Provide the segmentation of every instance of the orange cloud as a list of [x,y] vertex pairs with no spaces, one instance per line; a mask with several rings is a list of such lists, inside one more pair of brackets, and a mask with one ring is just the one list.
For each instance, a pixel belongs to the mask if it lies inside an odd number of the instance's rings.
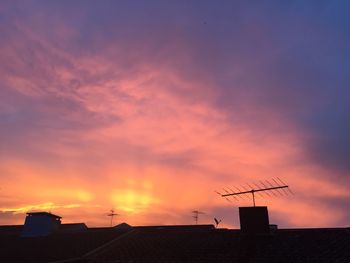
[[33,211],[51,211],[51,209],[67,209],[77,208],[81,206],[82,205],[77,204],[59,205],[55,205],[55,204],[51,202],[47,202],[45,203],[33,205],[27,205],[23,207],[7,208],[0,208],[0,211],[3,212],[11,212],[15,214],[20,213],[25,213]]
[[[148,47],[139,47],[137,56],[133,55],[135,42],[128,46],[112,40],[97,53],[73,52],[60,46],[60,39],[74,38],[75,33],[59,24],[57,42],[47,38],[24,23],[17,23],[8,42],[0,44],[0,57],[2,64],[8,67],[0,67],[0,76],[13,101],[5,103],[0,110],[8,116],[10,129],[7,133],[3,132],[5,153],[0,158],[1,207],[3,212],[24,213],[31,209],[46,210],[52,209],[69,221],[84,221],[92,225],[106,225],[106,214],[113,207],[120,215],[119,220],[124,220],[132,224],[192,223],[191,211],[195,209],[208,210],[208,215],[203,217],[206,223],[211,221],[217,208],[233,206],[213,193],[223,187],[245,184],[278,176],[286,180],[297,194],[293,199],[258,199],[259,204],[266,204],[290,226],[320,226],[338,224],[342,215],[342,211],[320,204],[321,197],[350,198],[344,186],[324,179],[326,171],[307,160],[302,142],[304,134],[281,114],[255,104],[247,109],[245,105],[252,99],[232,100],[232,104],[238,104],[228,110],[217,106],[218,96],[217,83],[210,74],[185,74],[180,65],[195,65],[192,48],[187,46],[175,36],[175,43],[162,51],[166,54],[176,52],[170,59],[161,55],[156,59]],[[250,199],[232,205],[250,205]],[[233,78],[232,86],[240,85],[239,78]],[[236,222],[226,221],[225,226],[237,226]],[[324,217],[325,207],[333,212]],[[26,52],[27,47],[34,52]]]

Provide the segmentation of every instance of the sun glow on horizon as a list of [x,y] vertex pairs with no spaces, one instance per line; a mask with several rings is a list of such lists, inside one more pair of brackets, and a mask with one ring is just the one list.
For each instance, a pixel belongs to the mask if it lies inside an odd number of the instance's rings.
[[152,194],[152,185],[149,181],[137,182],[137,180],[128,180],[128,186],[121,188],[113,190],[111,197],[112,203],[114,208],[119,211],[123,211],[130,214],[143,212],[145,210],[149,208],[157,203],[156,198]]

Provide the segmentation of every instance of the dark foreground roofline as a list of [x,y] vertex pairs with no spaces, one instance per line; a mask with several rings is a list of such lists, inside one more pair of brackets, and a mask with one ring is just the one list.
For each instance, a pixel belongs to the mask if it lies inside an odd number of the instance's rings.
[[121,262],[199,262],[207,263],[212,262],[224,263],[229,262],[267,262],[276,263],[282,262],[291,263],[316,262],[320,263],[339,262],[350,262],[350,233],[349,228],[324,228],[302,229],[278,229],[273,234],[257,235],[248,235],[238,230],[224,230],[218,229],[203,231],[182,231],[182,227],[199,228],[195,226],[144,226],[125,233],[103,245],[82,256],[55,262],[66,263]]
[[145,230],[165,230],[170,231],[168,230],[173,230],[180,231],[178,230],[185,231],[196,231],[207,230],[211,230],[215,229],[214,225],[210,224],[205,224],[203,225],[160,225],[140,226],[133,226],[134,229]]

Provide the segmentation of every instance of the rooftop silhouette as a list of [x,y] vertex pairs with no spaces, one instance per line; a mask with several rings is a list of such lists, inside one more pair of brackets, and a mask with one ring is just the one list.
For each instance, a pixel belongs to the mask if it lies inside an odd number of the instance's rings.
[[[132,226],[122,223],[111,227],[93,228],[88,228],[84,223],[68,224],[61,223],[61,217],[45,212],[28,214],[24,225],[8,226],[0,226],[0,252],[2,259],[6,262],[84,262],[88,263],[97,262],[288,262],[350,262],[350,228],[328,228],[280,229],[275,225],[269,224],[267,207],[240,207],[241,229],[217,228],[213,225],[203,225],[199,224],[189,225]],[[34,224],[30,221],[33,217],[37,219]],[[54,221],[46,220],[53,217]],[[50,224],[55,227],[50,229]]]

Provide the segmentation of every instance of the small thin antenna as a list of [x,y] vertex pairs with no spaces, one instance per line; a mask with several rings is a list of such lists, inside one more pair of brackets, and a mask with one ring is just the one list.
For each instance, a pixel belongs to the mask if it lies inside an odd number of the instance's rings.
[[[240,186],[245,190],[236,192],[233,191],[232,190],[230,194],[225,188],[223,188],[226,193],[221,195],[218,191],[217,193],[222,196],[220,197],[224,197],[224,198],[237,196],[242,198],[242,200],[244,195],[245,197],[247,193],[252,195],[252,200],[254,208],[256,205],[255,198],[255,194],[265,193],[270,196],[272,196],[267,192],[271,191],[273,195],[277,197],[277,193],[276,195],[275,190],[279,195],[283,196],[283,195],[280,190],[281,189],[286,190],[286,188],[290,190],[288,185],[284,184],[278,177],[277,179],[283,184],[281,185],[274,179],[272,179],[274,183],[273,185],[270,181],[265,180],[268,185],[265,185],[263,181],[259,181],[260,183],[263,187],[261,187],[255,184],[256,188],[251,187],[249,184],[247,184],[250,189],[248,189],[244,186]],[[198,214],[197,214],[193,217],[198,219]],[[239,188],[235,187],[236,189],[240,190]]]
[[[257,189],[262,188],[259,186],[255,183],[253,183]],[[272,196],[267,192],[262,192],[264,193],[270,197]]]
[[193,210],[195,211],[192,211],[194,220],[195,220],[195,224],[197,225],[199,220],[199,216],[200,214],[204,214],[206,213],[197,210]]
[[[283,184],[285,184],[278,176],[277,179],[278,180]],[[290,188],[288,188],[289,191],[293,196],[294,194]]]
[[[249,184],[247,182],[248,188],[249,186],[252,190],[254,188]],[[262,197],[263,198],[265,197],[259,192],[258,191],[258,195]]]
[[[276,191],[280,196],[284,196],[283,195],[279,189],[276,189],[271,192]],[[268,180],[265,181],[272,187],[274,187],[273,183],[272,185]],[[278,183],[277,186],[279,186]]]
[[[229,198],[225,197],[225,198],[228,202],[232,202]],[[223,190],[227,193],[229,193],[224,187]]]
[[229,193],[229,191],[227,191],[224,187],[223,190],[227,193]]
[[114,216],[118,216],[120,214],[114,213],[114,210],[112,209],[109,211],[112,212],[106,215],[110,217],[111,217],[110,225],[112,228],[113,222],[113,220]]
[[[277,195],[274,190],[271,190],[271,192],[276,198],[277,196]],[[266,180],[265,179],[266,184],[271,187],[274,187],[269,183],[271,182],[269,182]]]
[[[234,186],[234,188],[238,190],[238,192],[242,192],[241,191],[238,187]],[[238,195],[241,199],[244,199],[242,196]]]
[[[284,194],[287,195],[288,195],[288,191],[287,193],[286,189],[282,188],[284,189],[282,189]],[[280,185],[273,177],[272,179],[276,185]]]
[[[233,196],[232,197],[237,201],[239,201],[239,199],[237,197]],[[231,192],[235,192],[229,187],[228,187]]]
[[225,198],[228,202],[232,203],[232,202],[229,198],[225,197]]

